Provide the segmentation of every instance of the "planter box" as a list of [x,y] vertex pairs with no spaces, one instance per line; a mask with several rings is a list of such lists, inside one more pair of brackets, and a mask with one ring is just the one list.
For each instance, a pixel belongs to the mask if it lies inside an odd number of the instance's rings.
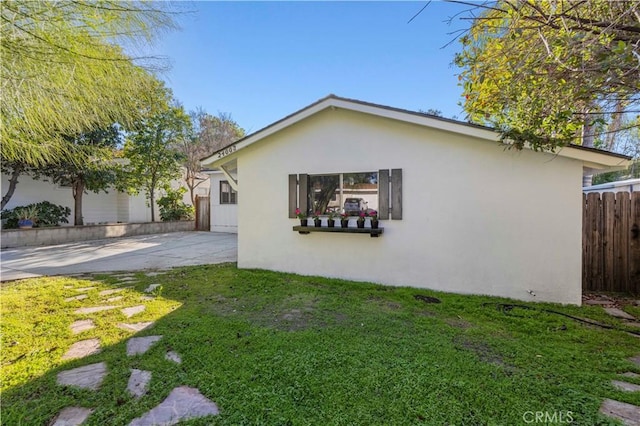
[[195,230],[195,221],[175,221],[169,222],[123,223],[100,225],[72,226],[40,228],[2,230],[0,234],[1,238],[1,248],[50,245],[62,244],[72,242],[141,235],[191,231]]

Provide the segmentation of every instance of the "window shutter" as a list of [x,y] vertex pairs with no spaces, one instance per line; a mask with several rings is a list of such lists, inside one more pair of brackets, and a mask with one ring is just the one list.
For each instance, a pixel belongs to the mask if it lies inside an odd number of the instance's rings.
[[388,220],[389,218],[389,170],[378,170],[378,215],[379,219],[384,220]]
[[288,196],[289,200],[289,218],[297,218],[295,213],[297,206],[297,175],[293,174],[288,175],[289,188],[289,192]]
[[392,169],[391,174],[391,207],[392,219],[397,220],[402,220],[402,169]]
[[308,182],[309,182],[307,174],[299,174],[298,177],[298,200],[299,204],[298,206],[303,213],[307,213],[309,208],[308,207]]

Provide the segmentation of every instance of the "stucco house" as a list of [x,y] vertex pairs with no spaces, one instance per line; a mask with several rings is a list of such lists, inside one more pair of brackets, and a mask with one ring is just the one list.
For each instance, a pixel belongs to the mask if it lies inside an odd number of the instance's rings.
[[[581,304],[581,254],[582,176],[584,167],[600,172],[627,168],[629,157],[575,146],[565,147],[554,153],[510,150],[499,142],[499,135],[491,129],[414,112],[330,95],[236,142],[202,160],[202,166],[219,170],[218,180],[236,193],[239,268],[257,268],[470,294],[485,294],[532,301],[548,301]],[[356,229],[353,217],[347,229],[327,227],[326,218],[320,228],[301,228],[294,210],[310,211],[322,207],[353,205],[349,191],[377,186],[377,196],[369,199],[359,209],[379,211],[380,230]],[[212,198],[221,197],[212,184]]]

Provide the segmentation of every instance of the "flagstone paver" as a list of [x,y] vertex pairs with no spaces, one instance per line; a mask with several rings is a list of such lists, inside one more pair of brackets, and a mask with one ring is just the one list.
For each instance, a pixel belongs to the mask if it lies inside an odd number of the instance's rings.
[[636,357],[629,358],[629,360],[639,366],[640,366],[640,354],[638,355],[634,356]]
[[82,407],[66,407],[60,412],[54,421],[50,426],[78,426],[85,422],[88,417],[95,410],[91,409]]
[[141,295],[140,300],[147,301],[154,300],[156,299],[152,296],[142,296]]
[[133,420],[128,426],[171,425],[175,425],[181,421],[211,415],[217,415],[219,412],[217,405],[202,395],[197,389],[184,386],[182,386],[172,390],[168,397],[161,403],[142,416]]
[[143,305],[139,305],[135,306],[122,309],[121,310],[122,313],[129,318],[135,315],[144,311],[146,307]]
[[77,288],[76,287],[75,291],[80,292],[84,292],[95,289],[96,287],[94,286],[89,287]]
[[124,291],[124,288],[119,288],[115,289],[111,289],[100,291],[98,294],[101,296],[109,295]]
[[166,272],[147,272],[145,275],[148,277],[154,277],[160,275],[166,274]]
[[108,302],[113,302],[118,301],[124,298],[122,297],[124,296],[114,296],[116,297],[112,297],[105,300]]
[[127,346],[126,351],[128,356],[132,356],[136,355],[143,354],[148,351],[151,346],[162,338],[161,334],[154,336],[136,337],[130,338],[127,342]]
[[170,351],[166,353],[165,358],[166,359],[174,362],[178,364],[181,364],[181,358],[179,354],[177,352],[173,351]]
[[587,305],[614,305],[615,303],[614,301],[608,300],[601,300],[595,299],[593,300],[588,300],[584,303]]
[[613,386],[621,390],[629,392],[639,392],[640,390],[640,385],[638,385],[626,382],[621,381],[613,380],[612,383]]
[[635,320],[635,317],[620,309],[616,308],[604,308],[605,311],[610,315],[618,318],[631,320]]
[[84,340],[74,343],[69,349],[62,357],[63,360],[82,358],[100,352],[100,343],[99,339],[87,339],[89,340]]
[[640,407],[630,404],[608,399],[605,399],[600,409],[601,414],[621,420],[626,426],[640,426]]
[[149,293],[153,292],[155,290],[162,285],[158,284],[150,284],[144,291],[144,292]]
[[73,312],[76,314],[90,314],[113,309],[118,308],[118,306],[110,305],[102,305],[104,306],[99,306],[80,308]]
[[65,302],[69,302],[81,300],[85,299],[89,296],[85,294],[83,294],[71,297],[69,297],[64,299]]
[[632,378],[640,378],[640,374],[639,374],[632,372],[626,372],[622,374],[622,376]]
[[84,331],[86,331],[95,328],[95,326],[94,322],[90,319],[85,319],[87,320],[80,320],[76,321],[70,325],[71,330],[73,334],[78,334]]
[[137,278],[129,276],[127,277],[117,278],[122,282],[128,282],[137,281]]
[[117,326],[122,329],[129,331],[138,332],[147,328],[154,324],[154,322],[140,322],[138,323],[129,324],[127,323],[118,323]]
[[148,389],[148,385],[153,374],[149,371],[135,369],[131,369],[131,374],[128,382],[127,389],[130,394],[135,397],[139,398],[143,396],[147,393]]
[[105,362],[98,363],[76,368],[58,373],[57,378],[57,383],[60,385],[74,386],[91,390],[98,390],[107,372],[107,367]]

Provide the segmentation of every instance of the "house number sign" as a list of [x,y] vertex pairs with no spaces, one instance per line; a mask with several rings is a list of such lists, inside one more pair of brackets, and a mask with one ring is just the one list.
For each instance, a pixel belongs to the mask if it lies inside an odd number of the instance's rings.
[[231,154],[237,150],[236,145],[232,145],[219,152],[218,153],[218,159],[219,159]]

